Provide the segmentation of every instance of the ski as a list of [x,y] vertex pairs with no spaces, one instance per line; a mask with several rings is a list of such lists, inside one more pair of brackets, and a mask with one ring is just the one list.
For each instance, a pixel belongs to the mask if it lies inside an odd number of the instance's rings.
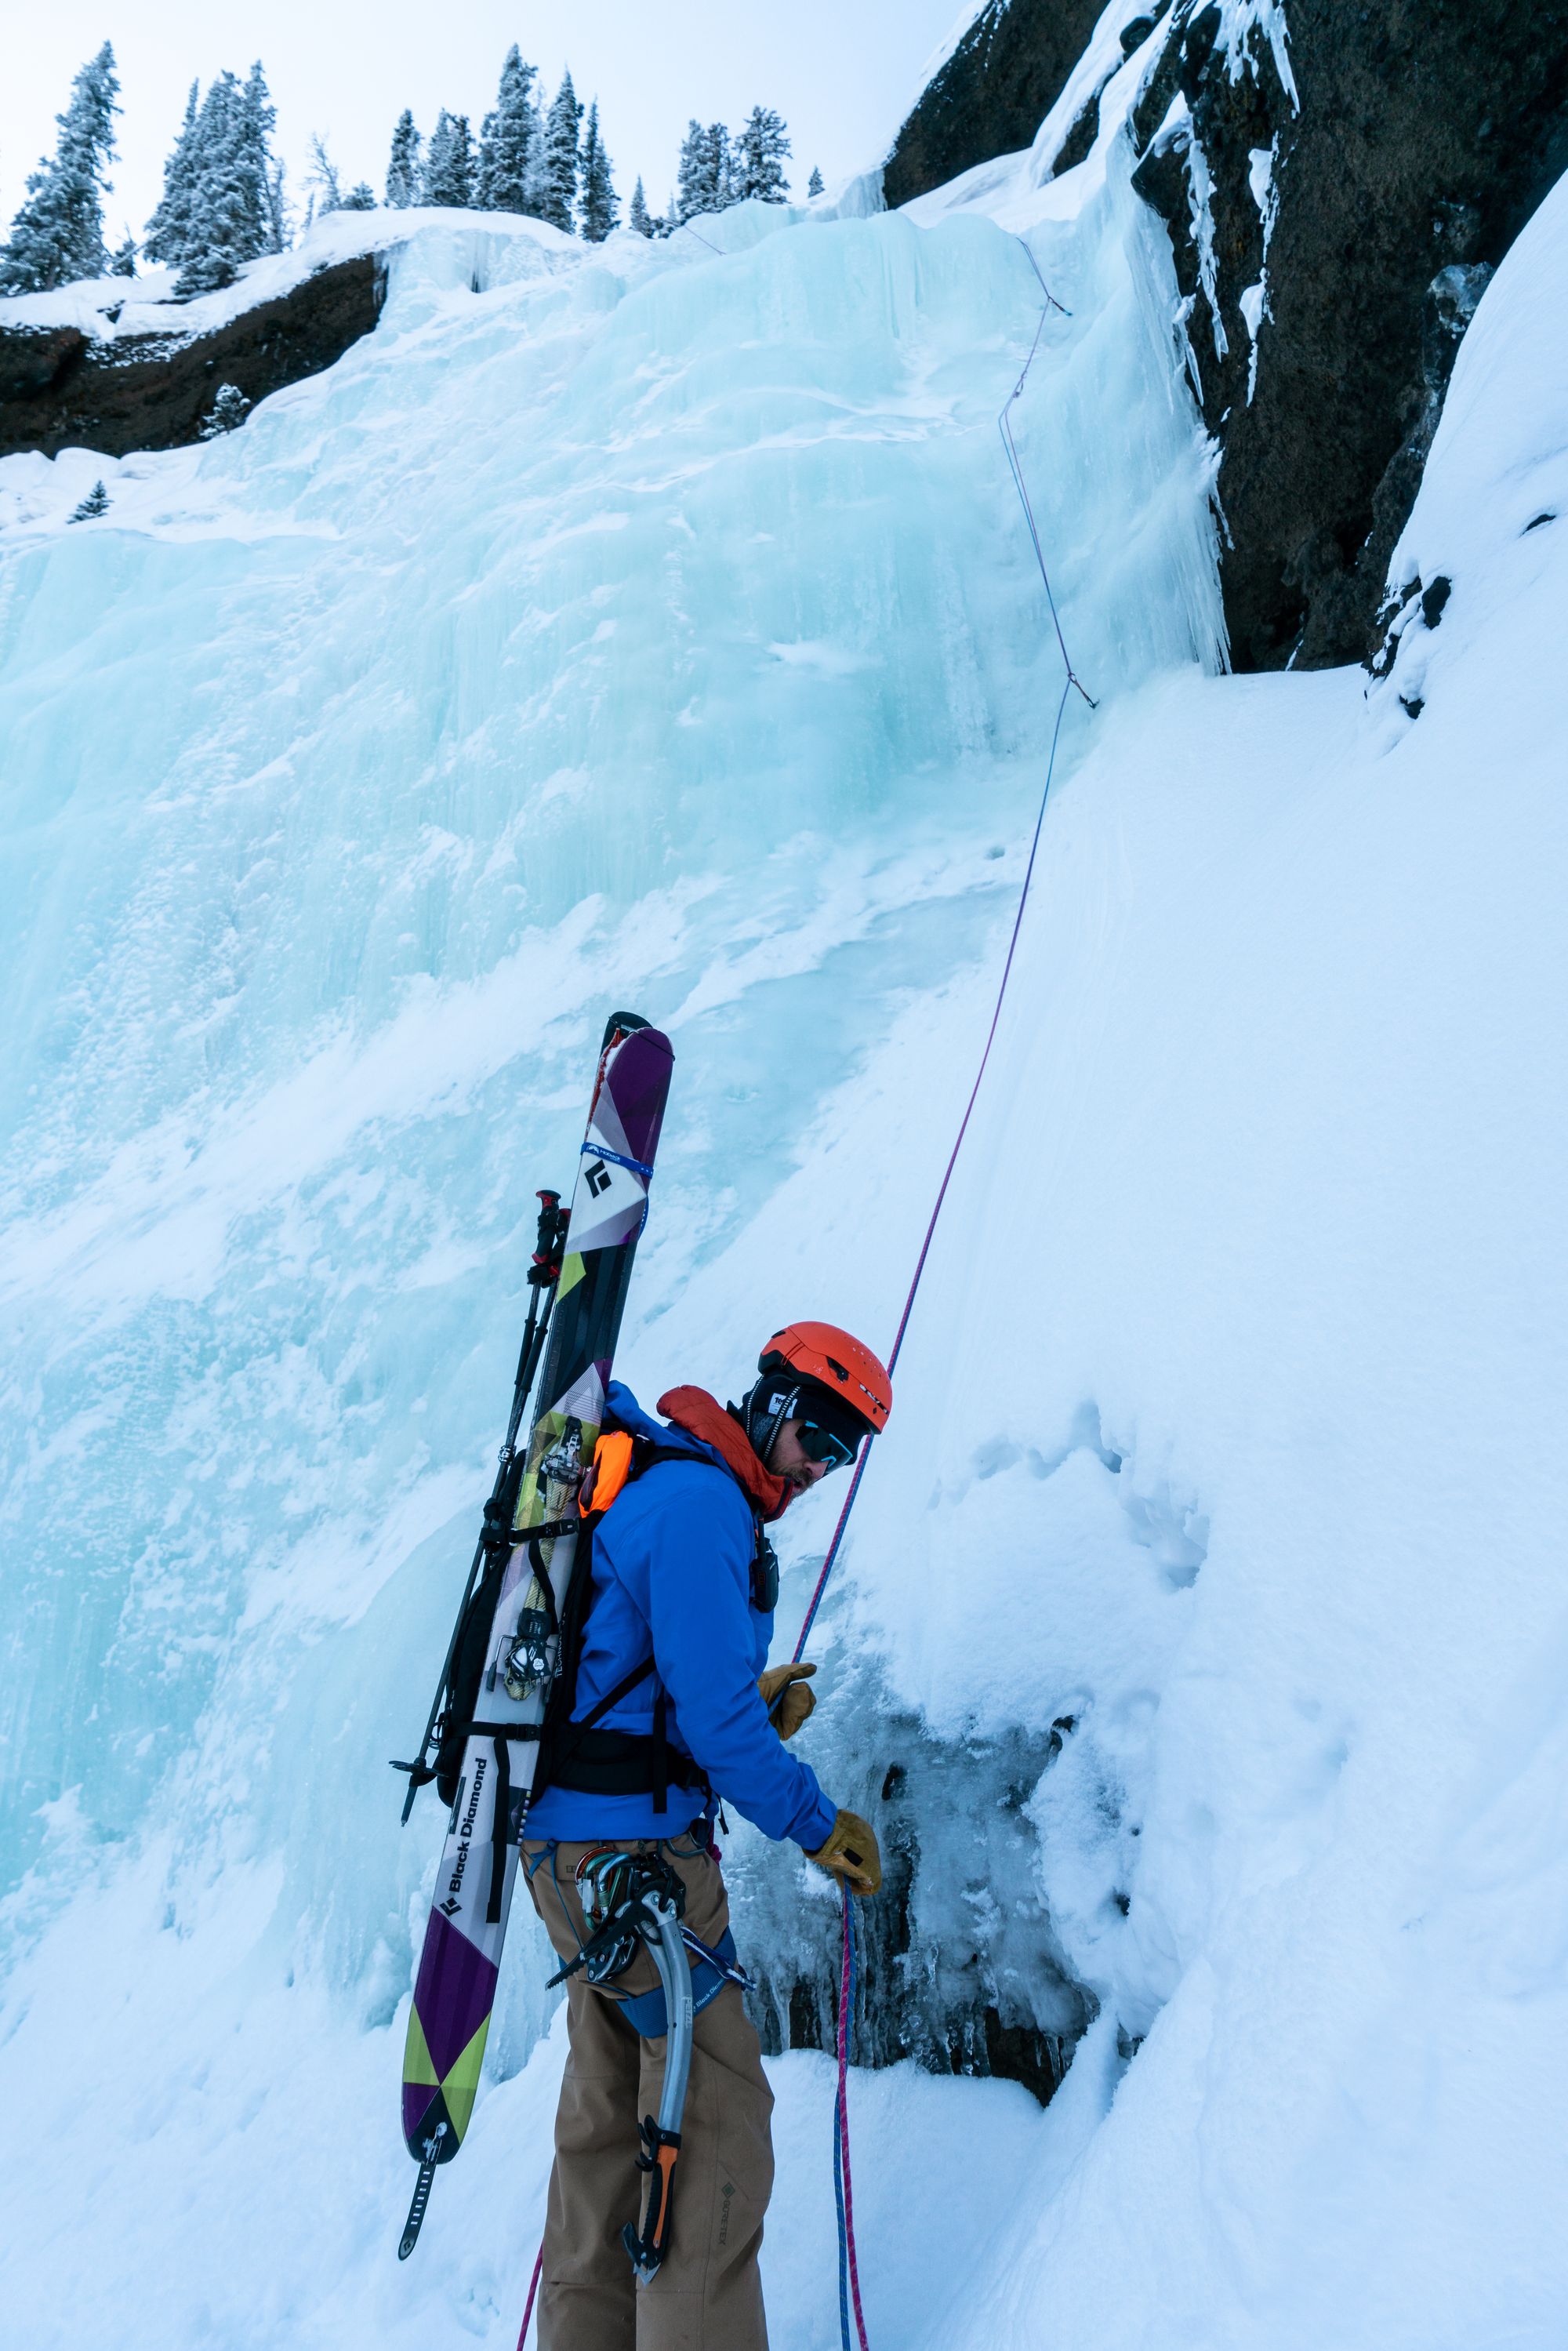
[[[605,1030],[546,1333],[538,1329],[540,1400],[522,1462],[512,1454],[533,1337],[525,1338],[508,1438],[461,1614],[442,1680],[450,1705],[460,1655],[484,1633],[477,1698],[469,1719],[442,1722],[435,1708],[411,1779],[410,1802],[422,1781],[446,1775],[429,1759],[434,1740],[462,1759],[416,1980],[403,2063],[402,2118],[406,2146],[422,2171],[398,2255],[413,2251],[436,2168],[456,2157],[476,2100],[546,1704],[559,1659],[559,1630],[576,1561],[576,1490],[602,1425],[604,1400],[669,1087],[673,1058],[667,1039],[634,1015],[616,1013]],[[493,1580],[497,1597],[479,1625]],[[494,1578],[478,1573],[488,1552]]]

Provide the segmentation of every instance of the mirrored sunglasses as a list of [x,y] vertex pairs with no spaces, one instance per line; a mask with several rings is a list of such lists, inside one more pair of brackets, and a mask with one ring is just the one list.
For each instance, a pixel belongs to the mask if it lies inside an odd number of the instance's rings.
[[830,1471],[850,1464],[855,1459],[857,1444],[840,1436],[821,1424],[802,1418],[798,1425],[797,1434],[801,1449],[810,1460],[821,1464]]

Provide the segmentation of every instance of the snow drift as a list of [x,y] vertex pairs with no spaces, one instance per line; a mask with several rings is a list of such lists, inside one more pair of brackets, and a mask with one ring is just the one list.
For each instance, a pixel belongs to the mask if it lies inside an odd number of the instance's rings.
[[[760,1332],[802,1310],[889,1332],[981,1036],[1061,672],[994,427],[1041,309],[1020,226],[1055,298],[1018,421],[1066,631],[1102,712],[1072,720],[1013,990],[824,1634],[812,1760],[848,1801],[911,1739],[912,1964],[979,1969],[1023,2009],[1072,1985],[1093,2021],[1048,2110],[1013,2084],[861,2073],[852,2092],[868,2321],[881,2345],[1549,2346],[1563,2297],[1561,1683],[1562,1112],[1542,1081],[1563,1011],[1553,646],[1568,591],[1559,513],[1563,369],[1524,358],[1563,314],[1562,198],[1536,221],[1480,304],[1407,538],[1407,574],[1454,582],[1437,628],[1411,621],[1393,675],[1224,680],[1205,455],[1170,328],[1175,287],[1104,110],[1101,144],[1065,193],[988,169],[914,221],[727,214],[710,251],[507,238],[476,272],[472,228],[423,226],[401,254],[377,333],[200,452],[0,465],[0,721],[6,745],[5,1296],[17,1337],[5,1383],[6,2092],[37,2128],[6,2215],[8,2304],[36,2344],[510,2342],[538,2225],[559,2046],[520,1921],[486,2093],[408,2272],[391,2254],[411,2178],[394,2120],[402,2007],[439,1820],[398,1835],[392,1774],[427,1698],[511,1374],[535,1183],[560,1180],[601,1015],[632,999],[673,1034],[676,1085],[622,1368],[651,1395],[676,1375],[736,1387]],[[781,2186],[765,2262],[775,2337],[798,2350],[834,2342],[825,2060],[779,2058]],[[832,1927],[831,1890],[740,1831],[729,1856],[756,1953]],[[831,1492],[792,1526],[782,1629],[831,1523]],[[997,1831],[997,1751],[1024,1775]],[[99,473],[110,515],[65,523]]]

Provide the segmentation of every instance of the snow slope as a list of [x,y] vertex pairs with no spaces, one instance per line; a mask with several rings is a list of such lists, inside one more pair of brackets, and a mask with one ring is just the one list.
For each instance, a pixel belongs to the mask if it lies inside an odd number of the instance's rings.
[[[917,1930],[1027,1980],[1047,1942],[1100,2011],[1048,2111],[1012,2085],[862,2073],[852,2093],[867,2318],[878,2346],[1542,2347],[1560,2341],[1563,1968],[1560,1251],[1561,802],[1552,656],[1568,595],[1562,509],[1563,199],[1531,225],[1478,310],[1407,540],[1409,569],[1455,581],[1437,630],[1406,628],[1394,677],[1221,678],[1206,470],[1168,323],[1174,287],[1109,129],[1074,188],[1039,202],[1024,165],[904,219],[727,215],[717,254],[620,239],[591,256],[522,237],[476,295],[471,226],[419,228],[375,335],[206,449],[91,465],[114,502],[103,521],[68,526],[87,457],[0,465],[0,725],[6,748],[5,1294],[16,1340],[5,1382],[6,2096],[40,2126],[4,2219],[7,2315],[33,2345],[510,2343],[538,2230],[559,2046],[520,1923],[486,2092],[408,2269],[391,2257],[412,2175],[394,2125],[403,2005],[440,1822],[399,1834],[388,1757],[417,1731],[510,1376],[534,1186],[569,1167],[590,1045],[612,998],[671,1029],[676,1086],[622,1368],[648,1395],[678,1375],[734,1391],[775,1317],[811,1310],[889,1333],[983,1031],[1061,673],[994,428],[1040,308],[1019,222],[1057,298],[1017,417],[1073,658],[1103,706],[1072,719],[1010,1001],[823,1634],[812,1760],[850,1802],[915,1724],[941,1793],[915,1821]],[[825,2062],[778,2059],[781,2184],[766,2256],[774,2340],[794,2351],[835,2342]],[[832,1933],[826,1886],[739,1829],[732,1847],[743,1943]],[[997,1870],[987,1756],[1006,1735],[1032,1761]],[[831,1520],[831,1491],[791,1524],[783,1632]]]

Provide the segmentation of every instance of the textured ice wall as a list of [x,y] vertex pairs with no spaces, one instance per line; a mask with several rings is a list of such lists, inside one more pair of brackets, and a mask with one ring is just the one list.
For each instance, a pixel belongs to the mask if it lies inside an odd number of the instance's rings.
[[[5,1604],[18,1649],[8,1775],[22,1774],[19,1858],[37,1838],[34,1803],[70,1784],[106,1832],[127,1831],[238,1650],[293,1658],[298,1627],[358,1616],[392,1569],[474,1490],[517,1319],[528,1186],[563,1177],[588,1040],[608,998],[629,997],[679,1029],[683,1096],[653,1238],[670,1279],[764,1196],[822,1088],[850,1067],[897,995],[976,951],[993,914],[988,851],[1015,840],[1051,688],[1051,658],[991,422],[1039,308],[1025,256],[983,221],[927,234],[883,219],[781,232],[734,259],[677,262],[623,238],[600,258],[426,230],[401,257],[382,329],[331,373],[269,402],[237,436],[197,453],[111,466],[104,524],[8,532],[3,633],[11,904],[0,967],[10,1012],[5,1280],[25,1334],[12,1375],[10,1523],[24,1555]],[[1100,681],[1192,654],[1210,616],[1076,591],[1071,554],[1138,531],[1191,437],[1154,350],[1095,317],[1055,323],[1027,412],[1082,662]],[[1061,421],[1113,403],[1125,413],[1131,475],[1083,463]],[[1126,263],[1107,237],[1108,292],[1125,306]],[[1200,519],[1160,517],[1186,561]]]

